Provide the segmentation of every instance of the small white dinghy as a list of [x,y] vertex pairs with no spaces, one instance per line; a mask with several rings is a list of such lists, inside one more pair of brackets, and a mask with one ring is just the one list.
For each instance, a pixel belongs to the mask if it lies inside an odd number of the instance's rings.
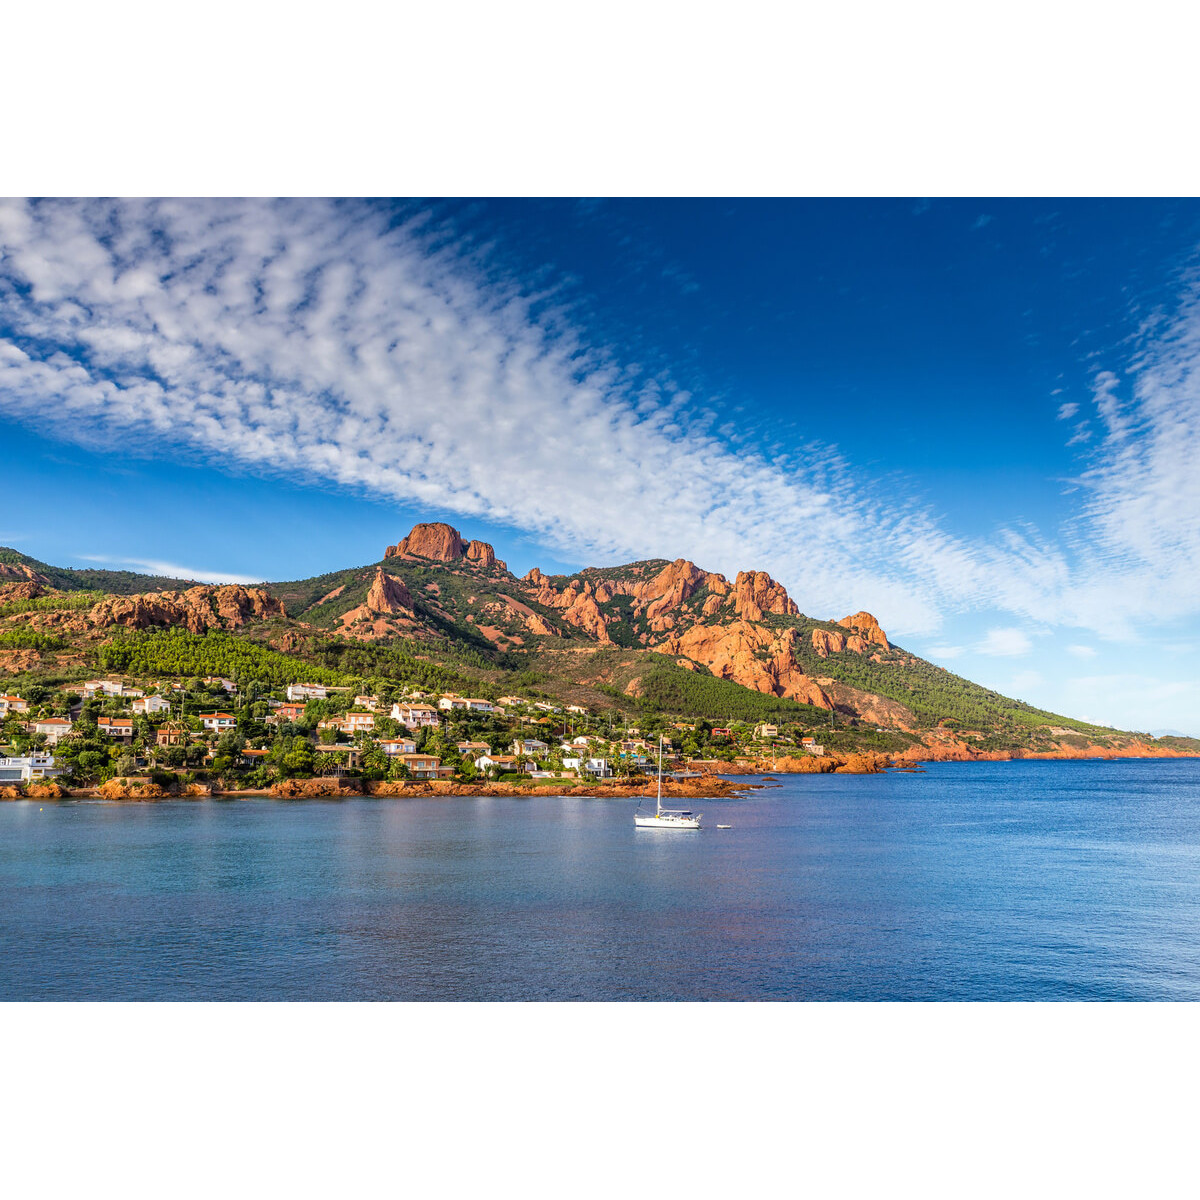
[[732,825],[726,824],[719,824],[715,827],[720,830],[727,830],[732,828]]

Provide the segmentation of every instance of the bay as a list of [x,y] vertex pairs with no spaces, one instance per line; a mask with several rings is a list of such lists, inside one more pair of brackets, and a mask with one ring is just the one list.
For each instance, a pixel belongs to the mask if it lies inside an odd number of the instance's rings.
[[1200,1000],[1200,760],[935,764],[922,774],[788,777],[740,799],[696,801],[706,826],[699,834],[633,830],[633,802],[557,797],[314,801],[14,802],[0,804],[0,999],[25,1000]]

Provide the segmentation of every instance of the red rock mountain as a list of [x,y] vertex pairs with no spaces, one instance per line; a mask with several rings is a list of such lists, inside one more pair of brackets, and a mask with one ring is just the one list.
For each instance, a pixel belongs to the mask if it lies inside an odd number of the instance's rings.
[[386,548],[385,558],[397,557],[408,560],[417,559],[430,559],[443,562],[454,562],[465,559],[485,567],[497,566],[501,570],[507,569],[504,563],[496,558],[493,547],[489,544],[478,540],[464,541],[458,530],[445,523],[418,523],[408,535],[397,544]]

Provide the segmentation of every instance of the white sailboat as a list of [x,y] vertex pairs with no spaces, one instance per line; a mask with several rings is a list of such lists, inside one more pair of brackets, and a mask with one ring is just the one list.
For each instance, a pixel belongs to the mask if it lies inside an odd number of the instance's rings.
[[635,813],[635,828],[687,830],[699,830],[701,814],[694,815],[688,810],[672,810],[662,808],[662,754],[663,740],[660,734],[658,765],[658,788],[655,814],[652,816]]

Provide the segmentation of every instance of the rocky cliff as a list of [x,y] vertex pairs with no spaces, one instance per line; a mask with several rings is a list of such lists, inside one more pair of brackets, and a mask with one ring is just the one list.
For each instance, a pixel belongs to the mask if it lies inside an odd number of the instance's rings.
[[403,611],[409,613],[413,612],[413,601],[408,589],[403,580],[378,568],[367,595],[366,606],[370,612],[378,614],[389,614]]
[[164,591],[130,596],[112,595],[105,597],[87,611],[57,611],[35,614],[29,618],[29,624],[35,628],[82,632],[118,626],[140,629],[156,626],[182,626],[195,633],[202,633],[209,629],[227,629],[241,626],[251,621],[285,616],[282,603],[262,588],[233,585],[199,586],[180,592]]
[[484,567],[497,567],[501,570],[507,570],[506,565],[496,558],[493,547],[488,543],[476,540],[465,541],[457,530],[444,522],[419,523],[397,545],[386,547],[385,558],[399,558],[407,560],[426,559],[448,563],[466,560]]

